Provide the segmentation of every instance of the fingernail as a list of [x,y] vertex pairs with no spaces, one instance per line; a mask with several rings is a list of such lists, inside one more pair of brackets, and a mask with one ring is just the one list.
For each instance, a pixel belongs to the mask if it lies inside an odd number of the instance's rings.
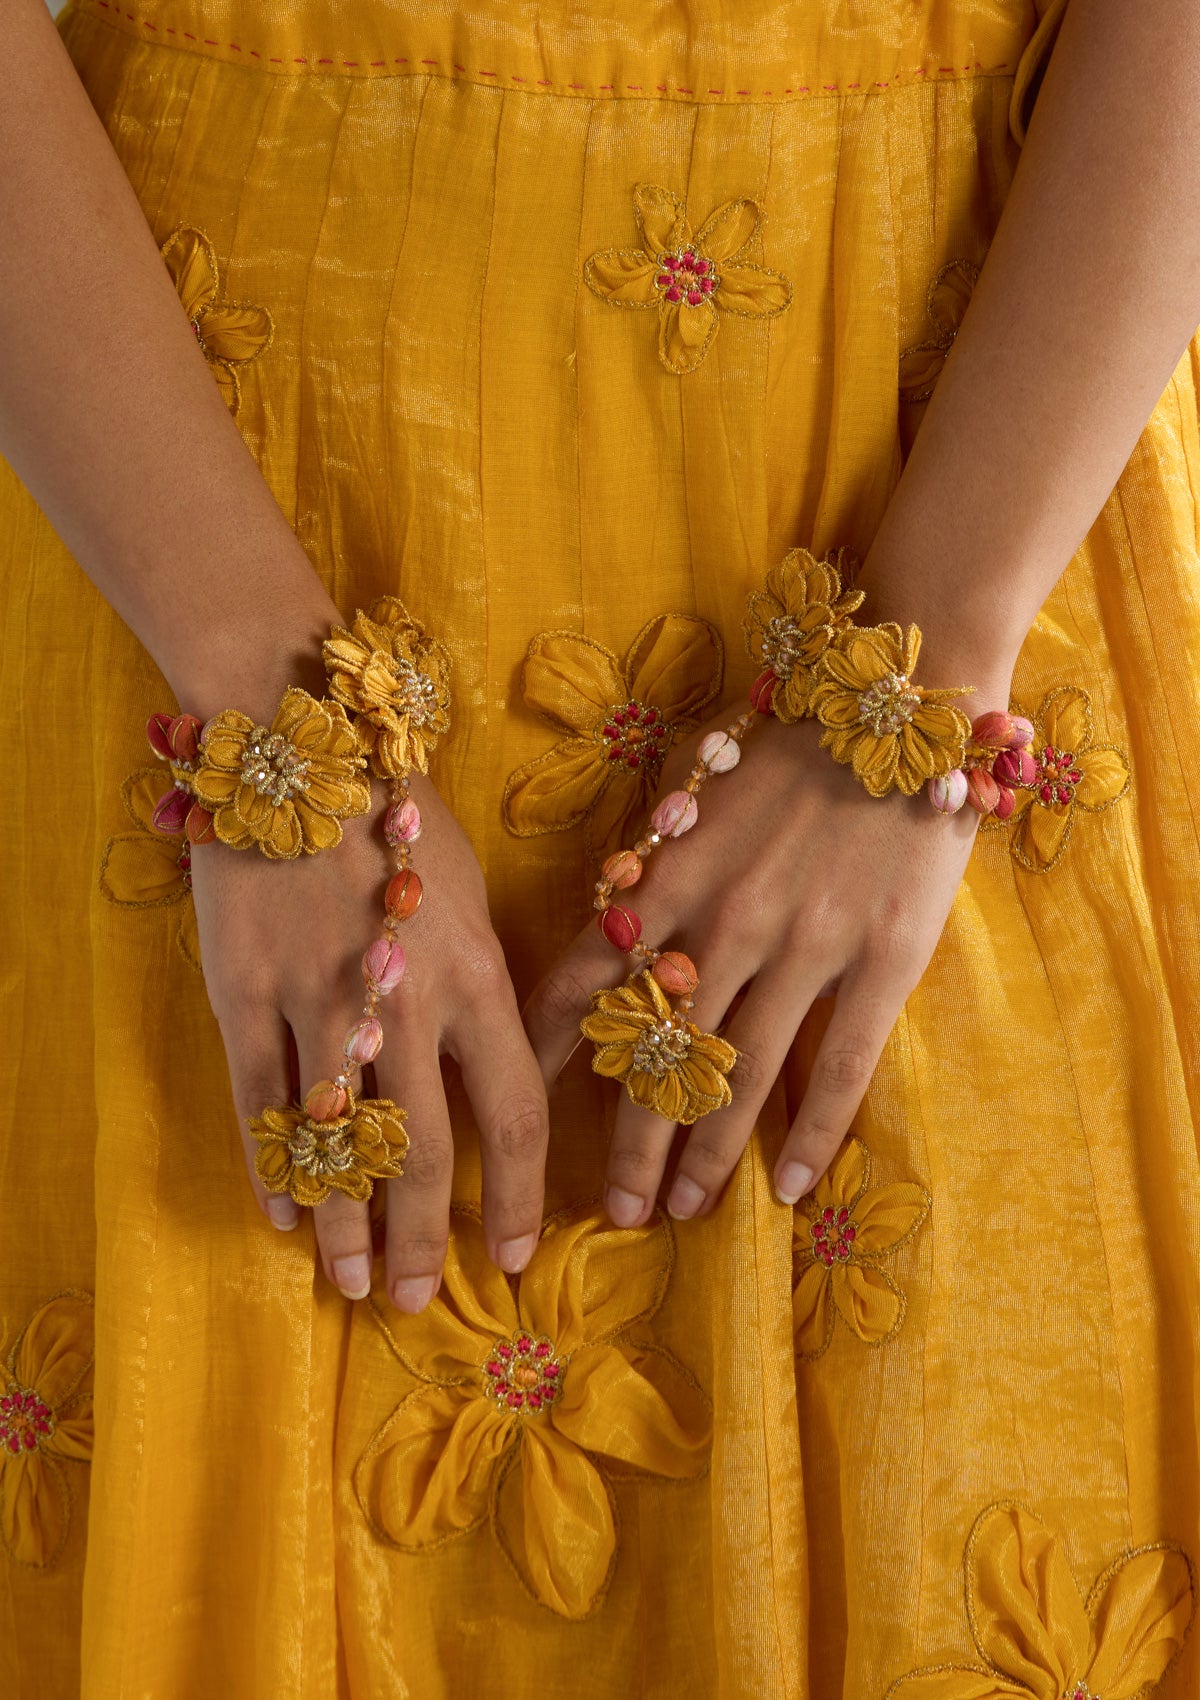
[[790,1161],[781,1166],[775,1178],[776,1191],[780,1201],[787,1205],[794,1205],[810,1186],[813,1179],[813,1171],[808,1167],[798,1162]]
[[273,1226],[283,1231],[291,1231],[296,1227],[299,1217],[299,1209],[288,1197],[273,1197],[266,1200],[266,1211]]
[[629,1227],[635,1225],[644,1211],[645,1203],[643,1198],[618,1187],[609,1187],[605,1194],[605,1208],[611,1220],[619,1227]]
[[335,1283],[347,1298],[356,1300],[367,1296],[370,1290],[370,1259],[366,1253],[359,1253],[333,1260],[332,1267]]
[[684,1175],[678,1175],[671,1188],[667,1201],[667,1211],[673,1218],[681,1220],[691,1219],[705,1202],[706,1193],[696,1182]]
[[503,1241],[498,1244],[496,1261],[499,1268],[508,1273],[518,1273],[525,1268],[533,1254],[537,1238],[536,1234],[530,1233],[523,1236]]
[[391,1291],[394,1305],[399,1309],[410,1314],[417,1314],[427,1306],[433,1295],[436,1285],[436,1277],[399,1278],[393,1283]]

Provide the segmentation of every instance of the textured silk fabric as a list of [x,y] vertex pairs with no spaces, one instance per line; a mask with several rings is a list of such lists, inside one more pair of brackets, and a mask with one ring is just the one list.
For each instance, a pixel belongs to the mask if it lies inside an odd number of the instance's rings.
[[[456,1241],[444,1301],[421,1320],[393,1314],[376,1263],[374,1307],[342,1301],[315,1272],[310,1223],[288,1237],[267,1228],[246,1179],[216,1024],[189,961],[190,899],[174,859],[147,833],[144,722],[170,702],[150,658],[93,591],[8,467],[0,466],[3,903],[0,1355],[57,1293],[95,1293],[94,1460],[62,1463],[74,1489],[65,1546],[52,1565],[0,1559],[0,1691],[44,1700],[699,1696],[722,1700],[1057,1694],[1059,1680],[1091,1683],[1103,1700],[1157,1679],[1178,1650],[1193,1612],[1190,1564],[1198,1553],[1200,943],[1195,877],[1200,781],[1199,342],[1169,383],[1106,505],[1025,642],[1016,700],[1078,746],[1079,802],[1030,813],[1020,862],[1015,828],[983,831],[932,962],[892,1035],[814,1221],[775,1202],[771,1166],[829,1008],[807,1021],[743,1162],[710,1220],[608,1236],[589,1214],[602,1175],[615,1086],[577,1054],[554,1103],[548,1208],[556,1215],[522,1283],[488,1272],[472,1222],[479,1180],[472,1121],[454,1070]],[[520,996],[588,919],[591,877],[583,822],[550,814],[519,834],[504,817],[511,776],[575,736],[594,738],[567,775],[572,813],[597,737],[571,719],[591,680],[626,677],[638,636],[663,616],[702,620],[724,640],[691,643],[697,672],[669,688],[672,713],[706,697],[734,708],[755,671],[740,641],[745,596],[791,545],[866,550],[893,488],[920,409],[899,401],[900,354],[929,340],[927,292],[941,268],[982,264],[1016,161],[1061,6],[899,0],[584,5],[385,0],[72,0],[58,27],[158,240],[190,226],[212,242],[224,294],[270,311],[274,337],[239,376],[238,426],[298,537],[345,615],[399,594],[449,646],[454,664],[453,727],[436,752],[434,779],[471,836]],[[753,196],[767,213],[746,252],[790,282],[791,304],[773,318],[722,314],[719,335],[684,375],[663,368],[655,311],[620,311],[589,288],[583,268],[602,250],[635,249],[634,186],[654,184],[684,200],[694,229],[715,210]],[[547,1410],[510,1420],[487,1398],[482,1357],[537,1334],[570,1357]],[[1195,1636],[1156,1692],[1197,1692]],[[526,656],[548,632],[556,719]],[[17,1491],[0,1451],[0,1507]]]

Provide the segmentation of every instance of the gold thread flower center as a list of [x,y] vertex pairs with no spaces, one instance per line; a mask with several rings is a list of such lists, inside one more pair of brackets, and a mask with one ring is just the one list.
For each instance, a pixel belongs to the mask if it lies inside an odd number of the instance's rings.
[[719,288],[720,280],[712,261],[697,254],[693,247],[679,249],[660,255],[654,283],[667,301],[673,303],[683,302],[692,306],[699,305]]
[[0,1449],[15,1455],[36,1451],[53,1436],[55,1424],[51,1410],[34,1389],[25,1388],[14,1382],[10,1382],[8,1392],[0,1400]]
[[1083,772],[1077,767],[1074,753],[1063,751],[1049,744],[1034,752],[1034,760],[1038,771],[1033,786],[1040,802],[1047,807],[1070,803],[1074,798],[1076,787],[1083,777]]
[[252,787],[258,795],[268,797],[278,805],[298,793],[307,791],[309,763],[300,757],[294,746],[281,735],[264,726],[257,726],[250,735],[242,765],[241,780]]
[[875,680],[858,698],[859,721],[870,726],[877,738],[897,734],[904,725],[910,722],[921,700],[906,674],[893,672]]
[[787,681],[797,666],[803,662],[806,636],[792,615],[777,615],[769,621],[764,630],[761,645],[763,659],[780,680]]
[[438,709],[438,692],[432,680],[405,658],[382,653],[380,659],[396,681],[398,707],[409,715],[417,725],[428,724],[435,716]]
[[347,1173],[352,1167],[354,1160],[349,1125],[330,1127],[324,1124],[307,1121],[297,1128],[288,1141],[288,1148],[294,1165],[315,1179]]
[[634,1047],[631,1069],[648,1073],[659,1079],[685,1062],[692,1038],[685,1019],[675,1015],[669,1015],[641,1033]]
[[497,1339],[481,1369],[485,1395],[506,1413],[537,1414],[551,1406],[560,1396],[566,1365],[555,1353],[553,1342],[546,1336],[536,1337],[524,1330],[518,1330],[509,1338]]
[[850,1261],[858,1230],[847,1207],[826,1206],[810,1224],[814,1257],[829,1267]]

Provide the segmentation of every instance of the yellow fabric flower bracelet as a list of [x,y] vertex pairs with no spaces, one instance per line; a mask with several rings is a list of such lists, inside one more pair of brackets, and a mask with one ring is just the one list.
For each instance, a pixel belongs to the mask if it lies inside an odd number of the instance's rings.
[[1036,769],[1029,749],[1035,729],[1023,718],[993,711],[972,722],[952,701],[974,688],[926,689],[911,682],[922,636],[917,626],[857,626],[853,617],[866,598],[848,585],[858,564],[847,549],[819,559],[796,547],[768,575],[765,587],[748,598],[745,634],[750,652],[766,664],[750,688],[750,707],[725,728],[702,737],[687,785],[660,800],[642,838],[606,858],[594,890],[599,928],[611,944],[634,959],[635,967],[623,985],[594,992],[580,1032],[595,1045],[594,1072],[622,1081],[632,1101],[684,1126],[733,1100],[728,1077],[738,1054],[721,1036],[703,1032],[689,1019],[700,979],[693,961],[679,951],[659,951],[642,942],[642,921],[623,896],[641,878],[644,861],[665,838],[677,838],[697,824],[697,792],[709,775],[731,771],[741,760],[741,743],[762,717],[773,713],[784,724],[815,717],[823,725],[820,742],[878,798],[896,789],[911,796],[924,786],[934,808],[951,815],[968,802],[980,813],[1006,818],[1014,807],[1014,787],[1031,783]]
[[367,995],[361,1014],[346,1033],[337,1073],[309,1088],[303,1103],[270,1107],[249,1122],[258,1146],[254,1165],[268,1192],[287,1192],[300,1205],[320,1204],[335,1188],[360,1201],[370,1197],[375,1179],[399,1178],[408,1146],[404,1112],[388,1099],[358,1099],[353,1088],[355,1072],[376,1059],[384,1043],[378,1003],[401,983],[407,962],[397,933],[422,902],[422,883],[410,860],[410,846],[421,835],[420,811],[408,793],[411,769],[424,773],[437,738],[449,725],[449,657],[393,597],[378,601],[369,615],[359,611],[351,631],[337,625],[322,647],[330,697],[319,701],[300,688],[289,688],[268,727],[235,710],[223,710],[203,724],[193,715],[153,715],[146,728],[152,750],[171,767],[172,785],[154,809],[154,825],[167,834],[185,833],[194,845],[218,840],[236,849],[256,847],[269,859],[289,859],[335,846],[342,840],[341,821],[363,815],[370,807],[369,773],[389,782],[390,800],[382,828],[396,866],[385,890],[383,933],[364,951],[362,969]]

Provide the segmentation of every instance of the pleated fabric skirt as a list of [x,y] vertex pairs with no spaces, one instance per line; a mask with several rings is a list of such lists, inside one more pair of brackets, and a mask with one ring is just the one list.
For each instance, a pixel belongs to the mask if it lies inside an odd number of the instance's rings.
[[[554,1101],[546,1236],[520,1283],[497,1276],[479,1250],[476,1133],[454,1068],[446,1070],[458,1141],[452,1252],[442,1299],[416,1320],[390,1309],[378,1258],[372,1300],[351,1305],[317,1273],[310,1221],[285,1238],[264,1225],[248,1188],[220,1037],[206,1000],[182,845],[151,833],[146,716],[171,704],[153,662],[86,580],[9,467],[0,464],[0,709],[3,759],[0,1196],[0,1691],[26,1700],[252,1700],[673,1697],[958,1700],[989,1695],[1192,1695],[1200,1678],[1190,1625],[1200,1469],[1196,1434],[1200,1084],[1198,344],[1193,343],[1020,654],[1014,699],[1083,777],[980,834],[938,950],[894,1030],[829,1184],[833,1229],[860,1228],[831,1265],[808,1207],[782,1208],[769,1177],[828,1008],[816,1006],[719,1208],[705,1221],[617,1232],[596,1212],[616,1091],[577,1054]],[[644,6],[304,0],[71,0],[58,28],[158,240],[195,256],[183,308],[210,314],[212,371],[273,494],[345,615],[394,593],[452,652],[455,713],[432,774],[476,848],[520,997],[589,919],[596,855],[630,838],[656,779],[654,756],[631,766],[630,706],[673,737],[744,693],[756,669],[741,637],[745,597],[790,546],[867,551],[1002,210],[1059,7],[1013,3]],[[542,1409],[504,1407],[486,1363],[525,1335],[548,1339],[562,1381]],[[719,285],[677,308],[646,275],[656,235],[677,219]],[[251,348],[229,336],[231,303],[265,308],[272,329]]]

